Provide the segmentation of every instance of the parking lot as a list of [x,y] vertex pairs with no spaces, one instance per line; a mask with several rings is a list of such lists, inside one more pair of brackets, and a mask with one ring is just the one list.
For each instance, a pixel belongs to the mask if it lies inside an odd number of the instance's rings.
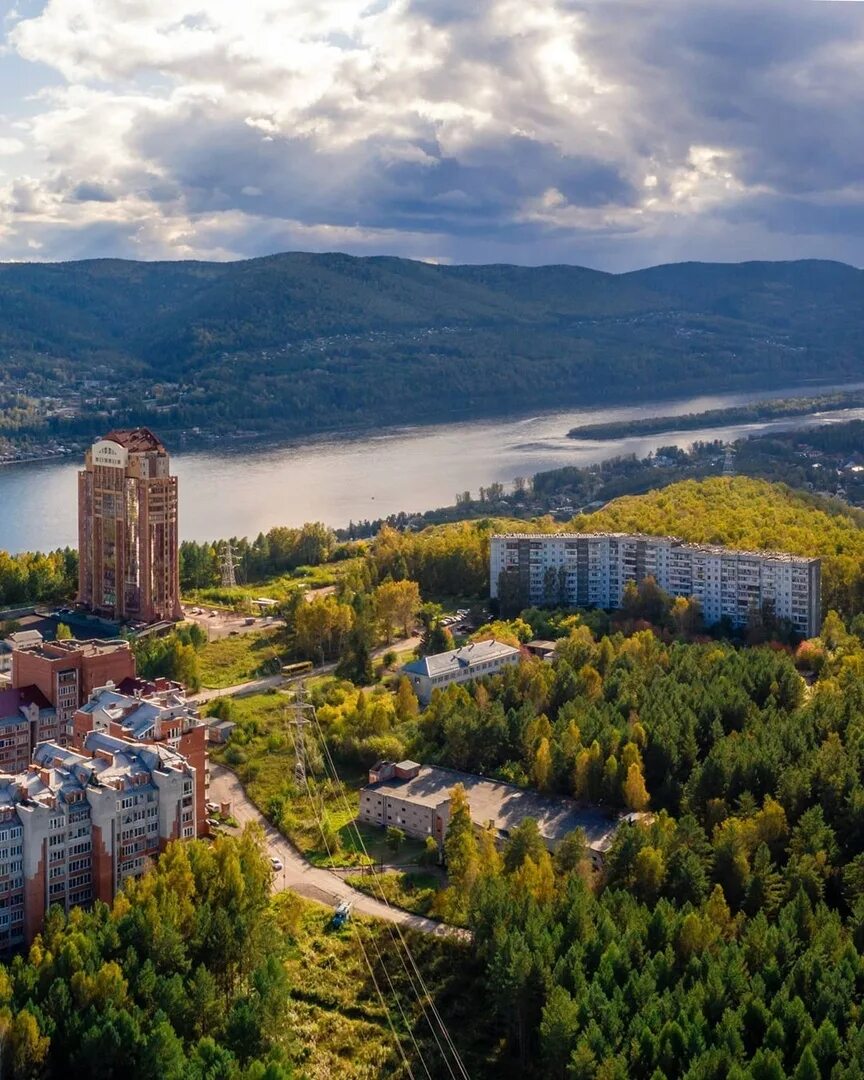
[[213,641],[232,635],[259,631],[276,625],[279,621],[270,616],[249,616],[196,605],[184,606],[184,616],[187,621],[195,622],[207,632],[208,640]]

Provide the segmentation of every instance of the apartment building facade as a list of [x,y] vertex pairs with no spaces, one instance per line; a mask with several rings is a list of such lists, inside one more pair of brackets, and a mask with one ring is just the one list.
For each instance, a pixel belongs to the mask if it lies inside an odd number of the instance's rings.
[[0,690],[0,773],[16,773],[27,768],[31,761],[34,748],[42,741],[57,741],[59,734],[59,728],[56,711],[35,686]]
[[714,545],[687,543],[677,538],[615,533],[599,534],[560,533],[556,534],[511,534],[492,536],[490,548],[491,598],[499,598],[504,589],[524,606],[545,605],[594,606],[609,609],[620,608],[628,581],[638,583],[650,576],[668,594],[698,599],[706,622],[712,625],[727,617],[734,626],[745,626],[754,611],[769,603],[778,617],[788,619],[797,632],[808,638],[817,634],[821,625],[821,560],[778,552],[734,550]]
[[196,836],[196,771],[180,754],[167,746],[136,743],[101,732],[90,732],[80,753],[51,742],[40,744],[28,769],[16,775],[0,775],[0,950],[7,951],[30,943],[39,931],[49,906],[87,906],[98,899],[110,904],[128,878],[142,874],[171,840]]
[[30,687],[36,688],[56,712],[58,729],[56,734],[51,737],[63,742],[71,732],[72,721],[75,713],[90,697],[95,689],[110,682],[119,685],[125,681],[135,679],[136,667],[134,655],[127,640],[101,640],[79,641],[72,639],[36,644],[15,649],[12,659],[12,687],[21,690]]
[[79,474],[78,499],[79,529],[79,603],[95,613],[110,620],[151,622],[180,619],[178,523],[178,493],[176,477],[170,475],[168,453],[159,439],[147,428],[113,431],[94,443],[85,455],[85,467]]
[[182,687],[159,679],[155,685],[132,683],[129,693],[110,685],[95,690],[88,701],[75,713],[68,742],[73,749],[83,752],[86,748],[86,741],[91,732],[102,732],[136,743],[167,746],[180,754],[196,772],[195,807],[196,835],[207,835],[206,803],[209,780],[207,749],[207,728],[196,707],[190,704]]

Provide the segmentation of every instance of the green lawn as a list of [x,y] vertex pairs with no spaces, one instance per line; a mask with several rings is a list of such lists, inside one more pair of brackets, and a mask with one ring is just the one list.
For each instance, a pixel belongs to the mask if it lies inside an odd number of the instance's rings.
[[363,559],[358,557],[315,566],[298,567],[295,571],[259,581],[229,588],[216,586],[200,589],[184,590],[184,602],[204,604],[214,606],[246,608],[252,600],[263,597],[283,601],[298,588],[308,590],[336,585],[343,574]]
[[414,871],[399,872],[389,871],[382,873],[353,874],[346,877],[346,883],[363,892],[377,899],[381,899],[383,895],[391,905],[419,915],[429,915],[436,892],[442,882],[438,874],[432,872]]
[[[361,826],[364,843],[371,843],[370,858],[364,856],[351,823],[359,808],[359,789],[367,780],[366,773],[341,771],[341,790],[325,778],[323,764],[314,748],[310,748],[308,773],[316,807],[311,806],[305,785],[296,785],[294,779],[295,755],[293,739],[288,736],[287,696],[274,691],[232,700],[231,715],[237,724],[230,745],[211,750],[212,759],[233,767],[250,797],[264,814],[316,865],[330,865],[322,840],[317,814],[331,826],[339,851],[332,864],[342,866],[360,866],[391,856],[382,830]],[[400,853],[400,860],[412,858],[414,850],[407,841]]]
[[263,631],[232,636],[208,643],[198,652],[202,686],[213,689],[220,689],[254,679],[263,673],[262,669],[268,664],[277,668],[282,661],[280,650],[282,646],[281,630],[277,628]]

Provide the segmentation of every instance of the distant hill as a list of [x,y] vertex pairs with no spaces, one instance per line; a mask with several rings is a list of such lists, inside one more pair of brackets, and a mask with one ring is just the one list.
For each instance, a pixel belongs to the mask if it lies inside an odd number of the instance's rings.
[[864,511],[762,480],[738,476],[683,481],[643,495],[619,497],[594,514],[577,516],[571,525],[579,532],[601,531],[644,532],[655,535],[675,535],[692,542],[713,543],[749,550],[781,550],[801,555],[822,557],[823,610],[834,608],[849,616],[864,609]]
[[[437,266],[401,259],[289,253],[235,263],[95,261],[60,264],[0,264],[0,348],[6,384],[29,395],[77,387],[86,378],[117,400],[109,407],[114,415],[167,428],[236,426],[290,432],[499,414],[513,410],[662,397],[674,394],[859,377],[864,373],[864,272],[835,262],[677,264],[617,276],[579,267]],[[156,384],[168,384],[157,413],[147,402]],[[54,419],[52,430],[74,430],[77,423]]]

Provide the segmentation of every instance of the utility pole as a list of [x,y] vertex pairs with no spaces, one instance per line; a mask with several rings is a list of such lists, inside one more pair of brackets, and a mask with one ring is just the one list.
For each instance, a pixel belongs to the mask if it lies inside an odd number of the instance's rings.
[[221,579],[221,583],[222,587],[235,587],[237,583],[235,570],[234,555],[230,539],[226,540],[223,551],[220,557]]

